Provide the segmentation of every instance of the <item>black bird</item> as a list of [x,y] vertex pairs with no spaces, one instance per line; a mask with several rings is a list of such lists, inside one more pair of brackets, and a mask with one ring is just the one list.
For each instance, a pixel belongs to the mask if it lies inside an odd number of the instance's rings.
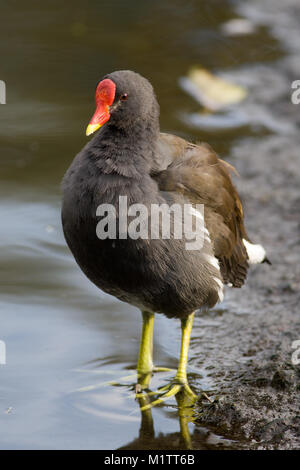
[[[87,136],[101,128],[73,161],[63,180],[62,222],[66,241],[78,264],[87,277],[102,290],[141,309],[143,317],[143,327],[137,370],[140,375],[159,370],[153,366],[152,357],[154,313],[163,313],[169,317],[180,318],[182,326],[181,354],[177,374],[171,385],[164,388],[163,400],[183,389],[193,401],[195,396],[188,384],[186,370],[190,335],[195,310],[209,309],[222,300],[224,283],[241,288],[246,278],[249,264],[267,261],[264,248],[250,242],[244,227],[242,203],[231,179],[232,166],[218,157],[211,147],[206,144],[195,145],[176,136],[160,132],[158,103],[152,87],[148,80],[132,71],[121,70],[108,74],[98,84],[96,90],[96,111],[87,129]],[[163,219],[156,219],[151,211],[153,207],[166,208],[171,221],[169,237],[164,235]],[[184,211],[187,206],[192,221],[188,231],[182,230],[181,238],[176,232],[183,220]],[[141,213],[139,228],[150,236],[132,236],[130,230],[137,225],[133,216]],[[196,226],[202,247],[195,249],[188,246]],[[120,208],[120,196],[126,204]],[[124,207],[128,212],[124,222]],[[149,230],[154,227],[155,237]],[[204,214],[198,207],[204,206]]]

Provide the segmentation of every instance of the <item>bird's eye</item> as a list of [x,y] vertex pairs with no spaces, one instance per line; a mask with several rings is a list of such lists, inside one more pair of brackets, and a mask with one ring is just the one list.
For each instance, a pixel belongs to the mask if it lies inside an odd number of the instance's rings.
[[122,101],[126,101],[128,98],[128,94],[126,93],[122,95],[121,98]]

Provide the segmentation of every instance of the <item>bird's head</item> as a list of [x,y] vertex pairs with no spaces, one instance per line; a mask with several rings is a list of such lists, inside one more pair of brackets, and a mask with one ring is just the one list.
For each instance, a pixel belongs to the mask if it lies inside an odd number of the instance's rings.
[[133,125],[137,122],[146,123],[153,119],[158,121],[159,111],[159,107],[152,86],[149,81],[137,73],[127,70],[123,70],[110,73],[107,75],[98,83],[95,94],[96,110],[86,130],[86,135],[91,135],[107,122],[121,129],[125,129]]

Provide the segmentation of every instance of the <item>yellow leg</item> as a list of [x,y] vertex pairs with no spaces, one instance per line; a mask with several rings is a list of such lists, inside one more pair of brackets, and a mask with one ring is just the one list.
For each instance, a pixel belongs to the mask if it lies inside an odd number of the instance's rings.
[[180,383],[188,383],[187,378],[187,365],[189,345],[190,341],[190,337],[192,329],[194,317],[194,313],[193,313],[181,321],[181,331],[182,329],[181,346],[180,357],[179,364],[175,380]]
[[181,347],[179,364],[176,376],[175,377],[171,384],[161,388],[158,392],[164,394],[158,399],[149,404],[148,404],[141,408],[142,412],[143,411],[163,402],[170,397],[175,395],[182,390],[189,398],[192,403],[196,402],[197,397],[190,388],[188,384],[187,375],[187,365],[188,353],[190,338],[193,322],[194,316],[194,312],[186,318],[181,321],[182,336],[181,341]]
[[139,354],[137,367],[138,383],[136,389],[137,393],[143,389],[148,388],[151,378],[153,372],[162,372],[169,371],[172,369],[161,367],[157,367],[153,365],[153,339],[154,317],[154,313],[146,311],[142,311],[143,322],[141,338]]
[[145,311],[142,312],[143,320],[142,333],[141,338],[139,354],[137,369],[138,374],[147,374],[153,370],[153,337],[154,317],[154,313]]

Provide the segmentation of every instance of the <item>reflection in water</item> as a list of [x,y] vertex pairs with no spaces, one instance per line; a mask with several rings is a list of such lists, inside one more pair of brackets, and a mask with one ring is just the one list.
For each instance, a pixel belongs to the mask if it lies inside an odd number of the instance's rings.
[[225,439],[214,434],[205,428],[196,429],[193,425],[193,433],[190,429],[189,424],[194,422],[199,411],[200,403],[192,405],[190,400],[186,393],[181,391],[175,396],[177,404],[174,408],[178,416],[180,431],[169,433],[155,433],[155,425],[152,413],[153,408],[143,409],[152,402],[151,398],[152,394],[149,388],[151,377],[151,373],[139,379],[139,383],[144,389],[145,393],[137,399],[141,412],[141,420],[139,433],[139,437],[126,445],[121,447],[120,450],[127,450],[131,449],[140,450],[174,450],[178,449],[185,450],[218,449],[216,448],[228,449],[235,448],[237,444],[232,441]]
[[[141,417],[140,440],[148,441],[151,437],[151,444],[155,437],[151,408],[151,397],[152,393],[149,388],[152,374],[147,374],[143,377],[139,377],[138,383],[145,392],[137,394],[139,396],[138,400],[141,412]],[[183,389],[175,395],[178,407],[178,412],[180,424],[180,435],[184,449],[192,449],[191,439],[188,427],[188,423],[193,421],[193,416],[194,405],[189,397]],[[156,395],[155,391],[152,395]]]
[[[141,424],[139,434],[139,438],[135,440],[131,443],[123,447],[123,449],[128,449],[132,448],[141,449],[189,449],[193,449],[192,440],[189,429],[188,424],[194,420],[194,408],[190,403],[189,399],[184,392],[180,392],[175,396],[177,403],[180,428],[180,433],[174,433],[167,435],[163,435],[155,436],[154,423],[151,408],[141,411]],[[141,408],[150,403],[150,397],[146,395],[142,398],[138,398],[139,406]]]
[[[148,450],[168,450],[235,449],[242,448],[242,443],[232,440],[229,435],[225,437],[216,430],[212,430],[197,424],[197,419],[204,407],[215,406],[215,403],[211,403],[202,395],[203,399],[192,405],[187,395],[181,392],[171,399],[152,408],[144,409],[156,398],[162,379],[168,382],[174,371],[168,373],[148,374],[138,377],[133,371],[128,375],[115,380],[109,380],[109,377],[115,377],[121,371],[109,369],[104,375],[103,365],[100,370],[92,370],[81,369],[76,372],[92,374],[103,379],[78,389],[72,402],[81,413],[95,418],[99,435],[103,437],[103,423],[110,423],[111,430],[118,431],[118,435],[122,435],[122,440],[117,449]],[[189,374],[197,383],[201,382],[201,376],[194,374]],[[143,393],[136,394],[137,386],[143,388]],[[138,436],[130,440],[130,436],[136,436],[138,423],[139,427]],[[80,391],[80,396],[76,395]]]

